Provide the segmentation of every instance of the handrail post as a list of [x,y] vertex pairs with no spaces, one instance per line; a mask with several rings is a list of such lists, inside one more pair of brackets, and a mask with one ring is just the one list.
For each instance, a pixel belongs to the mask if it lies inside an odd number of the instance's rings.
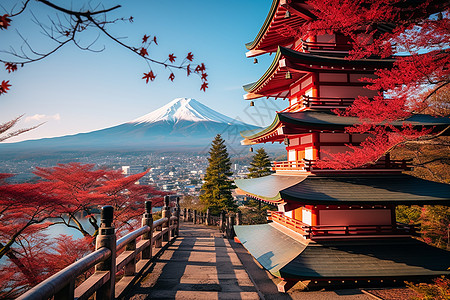
[[178,236],[179,236],[180,219],[180,214],[181,210],[180,205],[180,197],[177,196],[176,199],[176,218],[177,216],[176,224],[175,235]]
[[236,225],[241,225],[242,223],[242,215],[240,211],[238,210],[236,214]]
[[162,218],[167,218],[167,220],[163,225],[163,229],[167,227],[167,231],[164,235],[163,233],[162,241],[164,242],[168,242],[170,239],[170,213],[169,200],[169,196],[165,195],[167,196],[164,196],[164,205],[162,213]]
[[187,214],[187,210],[185,207],[183,210],[183,220],[184,222],[188,221]]
[[115,285],[116,263],[116,241],[115,230],[112,223],[113,221],[113,216],[114,208],[111,206],[103,206],[101,213],[101,223],[99,231],[99,234],[96,239],[96,250],[105,247],[111,250],[111,254],[108,259],[96,265],[95,270],[98,271],[109,271],[110,275],[108,280],[97,290],[95,300],[107,300],[114,299],[115,295]]
[[151,259],[152,255],[153,235],[153,226],[152,205],[152,201],[146,201],[145,204],[145,212],[142,219],[142,226],[148,226],[150,227],[150,231],[144,234],[143,233],[142,239],[145,240],[150,240],[150,242],[149,246],[142,250],[142,259]]
[[210,208],[208,208],[206,212],[206,224],[207,226],[211,225],[211,217]]
[[235,234],[234,233],[234,227],[235,217],[231,215],[228,216],[227,229],[227,234],[226,234],[228,239],[230,239],[234,238]]
[[191,222],[192,218],[191,220],[191,209],[187,209],[187,221],[190,222]]
[[221,211],[219,217],[219,222],[220,232],[224,233],[225,231],[225,215],[224,211]]
[[196,224],[197,222],[197,210],[193,210],[193,223]]

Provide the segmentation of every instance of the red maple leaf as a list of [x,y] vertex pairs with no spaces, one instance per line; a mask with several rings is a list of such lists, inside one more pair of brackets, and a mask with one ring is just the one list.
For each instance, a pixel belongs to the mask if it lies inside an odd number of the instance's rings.
[[189,76],[191,72],[190,65],[191,64],[187,65],[186,69],[187,73],[187,76]]
[[168,79],[172,81],[173,83],[173,81],[175,77],[176,76],[172,73],[171,73]]
[[192,52],[189,52],[186,57],[187,60],[192,61],[193,61],[194,55],[193,56]]
[[139,54],[141,54],[139,55],[146,57],[144,56],[148,55],[147,49],[142,47],[140,50]]
[[199,65],[199,70],[202,71],[202,72],[206,70],[204,63],[201,63],[201,65]]
[[5,63],[6,70],[9,72],[7,73],[9,73],[13,72],[17,70],[17,66],[16,64],[7,62],[8,63]]
[[147,39],[151,36],[144,35],[144,37],[142,39],[142,43],[145,43],[149,40]]
[[197,73],[200,72],[200,67],[201,66],[197,65],[194,71],[195,72]]
[[134,19],[133,16],[130,16],[129,21],[131,23],[133,23]]
[[202,80],[207,81],[207,78],[208,74],[206,73],[202,73],[201,78]]
[[203,82],[201,86],[200,90],[202,90],[206,92],[206,88],[208,88],[208,83],[207,82]]
[[146,73],[144,73],[144,77],[143,75],[142,79],[146,79],[146,83],[148,84],[149,80],[153,81],[156,77],[156,74],[155,76],[152,70],[150,72]]
[[154,36],[153,41],[156,45],[158,45],[156,36]]
[[6,92],[8,91],[10,86],[11,86],[9,83],[9,81],[5,81],[3,80],[0,86],[0,95],[4,93],[8,93]]
[[169,61],[173,63],[174,61],[175,63],[176,56],[172,53],[173,54],[169,54]]
[[8,26],[10,26],[11,19],[10,19],[8,14],[4,14],[3,16],[0,16],[0,28],[1,30],[6,29],[7,29]]

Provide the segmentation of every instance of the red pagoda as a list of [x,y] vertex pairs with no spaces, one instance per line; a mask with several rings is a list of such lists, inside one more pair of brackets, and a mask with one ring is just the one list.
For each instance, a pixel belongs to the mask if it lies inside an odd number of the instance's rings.
[[[347,38],[339,33],[313,36],[302,39],[293,34],[300,25],[315,18],[305,1],[274,0],[263,26],[254,41],[247,44],[247,58],[269,53],[275,53],[273,62],[264,74],[254,83],[244,86],[247,100],[272,97],[289,100],[288,108],[276,113],[274,121],[266,128],[241,133],[245,145],[280,142],[286,145],[287,161],[273,162],[274,175],[259,178],[235,180],[241,192],[252,198],[275,205],[279,208],[268,218],[273,222],[266,224],[234,227],[238,238],[245,248],[272,274],[283,279],[279,286],[279,291],[284,291],[300,280],[308,280],[312,284],[323,282],[337,283],[362,282],[386,282],[430,278],[450,273],[450,252],[430,246],[412,237],[417,234],[414,226],[397,223],[395,211],[397,205],[450,205],[450,185],[432,182],[401,173],[410,169],[406,160],[391,160],[388,154],[376,163],[349,170],[318,169],[315,164],[317,160],[326,157],[326,153],[339,153],[349,150],[348,145],[358,145],[368,137],[364,134],[348,134],[344,128],[359,123],[359,118],[338,116],[331,110],[350,106],[358,96],[374,97],[377,92],[365,89],[361,78],[373,78],[375,70],[392,66],[393,59],[372,59],[348,60],[344,58],[352,46]],[[415,115],[394,125],[400,126],[404,123],[419,127],[425,126],[441,132],[450,126],[449,118],[436,118],[426,115]],[[385,30],[393,29],[385,26]]]

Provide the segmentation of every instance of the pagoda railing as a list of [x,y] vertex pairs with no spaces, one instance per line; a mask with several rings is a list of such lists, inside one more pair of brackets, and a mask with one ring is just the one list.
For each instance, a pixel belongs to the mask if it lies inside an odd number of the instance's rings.
[[279,162],[274,161],[273,163],[272,161],[272,170],[276,171],[279,170],[304,170],[304,167],[305,165],[303,161],[277,161]]
[[[369,170],[373,169],[380,170],[392,170],[390,169],[399,170],[403,170],[408,171],[412,170],[411,163],[412,159],[393,160],[393,159],[388,158],[386,159],[381,159],[372,164],[367,164],[350,170]],[[317,168],[317,160],[303,159],[304,167],[306,171],[316,172],[325,171],[346,171],[344,170],[336,170],[324,168]]]
[[[344,172],[350,170],[338,170],[327,168],[317,168],[317,160],[302,159],[301,161],[272,161],[272,171],[296,171],[319,172]],[[368,164],[357,168],[349,169],[354,171],[357,170],[361,171],[376,170],[386,170],[405,171],[409,171],[413,169],[410,164],[412,160],[410,159],[397,160],[387,159],[381,159],[376,162],[372,164]]]
[[302,95],[302,103],[305,107],[314,108],[328,107],[332,108],[347,107],[353,104],[355,98],[349,98],[327,97],[314,97],[306,95]]
[[301,47],[302,47],[304,51],[348,51],[352,49],[352,45],[350,44],[329,43],[325,42],[310,42],[302,40],[301,41]]
[[281,212],[270,212],[269,220],[280,224],[302,235],[307,239],[322,239],[338,237],[349,237],[373,235],[417,235],[416,225],[409,225],[401,223],[397,223],[392,225],[309,225],[298,220],[296,220],[285,215]]
[[314,97],[306,95],[302,95],[300,99],[291,105],[284,109],[278,112],[280,113],[285,112],[295,112],[305,108],[342,108],[347,107],[353,104],[355,98],[350,98],[328,97]]

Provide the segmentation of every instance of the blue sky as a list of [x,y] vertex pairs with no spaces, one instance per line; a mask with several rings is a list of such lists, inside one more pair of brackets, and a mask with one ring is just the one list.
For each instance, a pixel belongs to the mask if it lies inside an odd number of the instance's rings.
[[[194,98],[215,110],[232,117],[260,126],[269,124],[274,116],[264,109],[265,103],[269,103],[271,110],[284,108],[287,102],[268,100],[255,100],[256,107],[249,109],[249,102],[243,99],[244,92],[242,85],[256,81],[271,63],[273,56],[259,57],[259,64],[253,64],[253,58],[245,58],[245,43],[253,40],[264,22],[272,1],[268,0],[241,1],[237,0],[221,1],[174,0],[170,2],[153,0],[143,1],[102,1],[107,8],[121,3],[121,8],[115,11],[115,16],[134,17],[134,23],[120,23],[110,26],[110,32],[123,38],[126,43],[138,46],[144,34],[157,35],[159,46],[149,48],[150,55],[157,59],[165,59],[169,53],[174,53],[179,59],[192,50],[197,62],[204,62],[207,68],[209,87],[206,92],[200,91],[200,79],[195,76],[186,77],[184,71],[174,73],[176,77],[173,83],[168,80],[169,72],[158,66],[152,67],[158,75],[155,81],[147,85],[141,78],[148,68],[145,62],[129,51],[101,36],[95,45],[96,49],[106,48],[102,53],[94,53],[80,50],[73,45],[69,45],[42,61],[28,65],[9,75],[3,68],[0,72],[0,80],[9,80],[12,85],[10,93],[0,96],[0,124],[22,114],[26,114],[18,127],[27,127],[46,120],[46,123],[37,129],[9,141],[15,141],[86,132],[112,126],[132,120],[162,106],[175,98],[182,97]],[[25,14],[13,20],[11,27],[0,32],[0,49],[7,50],[11,45],[19,49],[22,44],[17,34],[17,30],[39,51],[50,49],[52,41],[39,33],[29,14]],[[36,2],[30,7],[37,18],[45,21],[55,12]],[[86,45],[98,35],[88,33],[82,38]],[[15,0],[2,0],[2,7],[9,9]],[[68,1],[54,0],[61,5],[68,5]],[[72,1],[74,6],[86,1]],[[5,14],[4,10],[0,6],[0,14]],[[95,4],[100,1],[90,1]],[[5,54],[0,53],[3,59]]]

